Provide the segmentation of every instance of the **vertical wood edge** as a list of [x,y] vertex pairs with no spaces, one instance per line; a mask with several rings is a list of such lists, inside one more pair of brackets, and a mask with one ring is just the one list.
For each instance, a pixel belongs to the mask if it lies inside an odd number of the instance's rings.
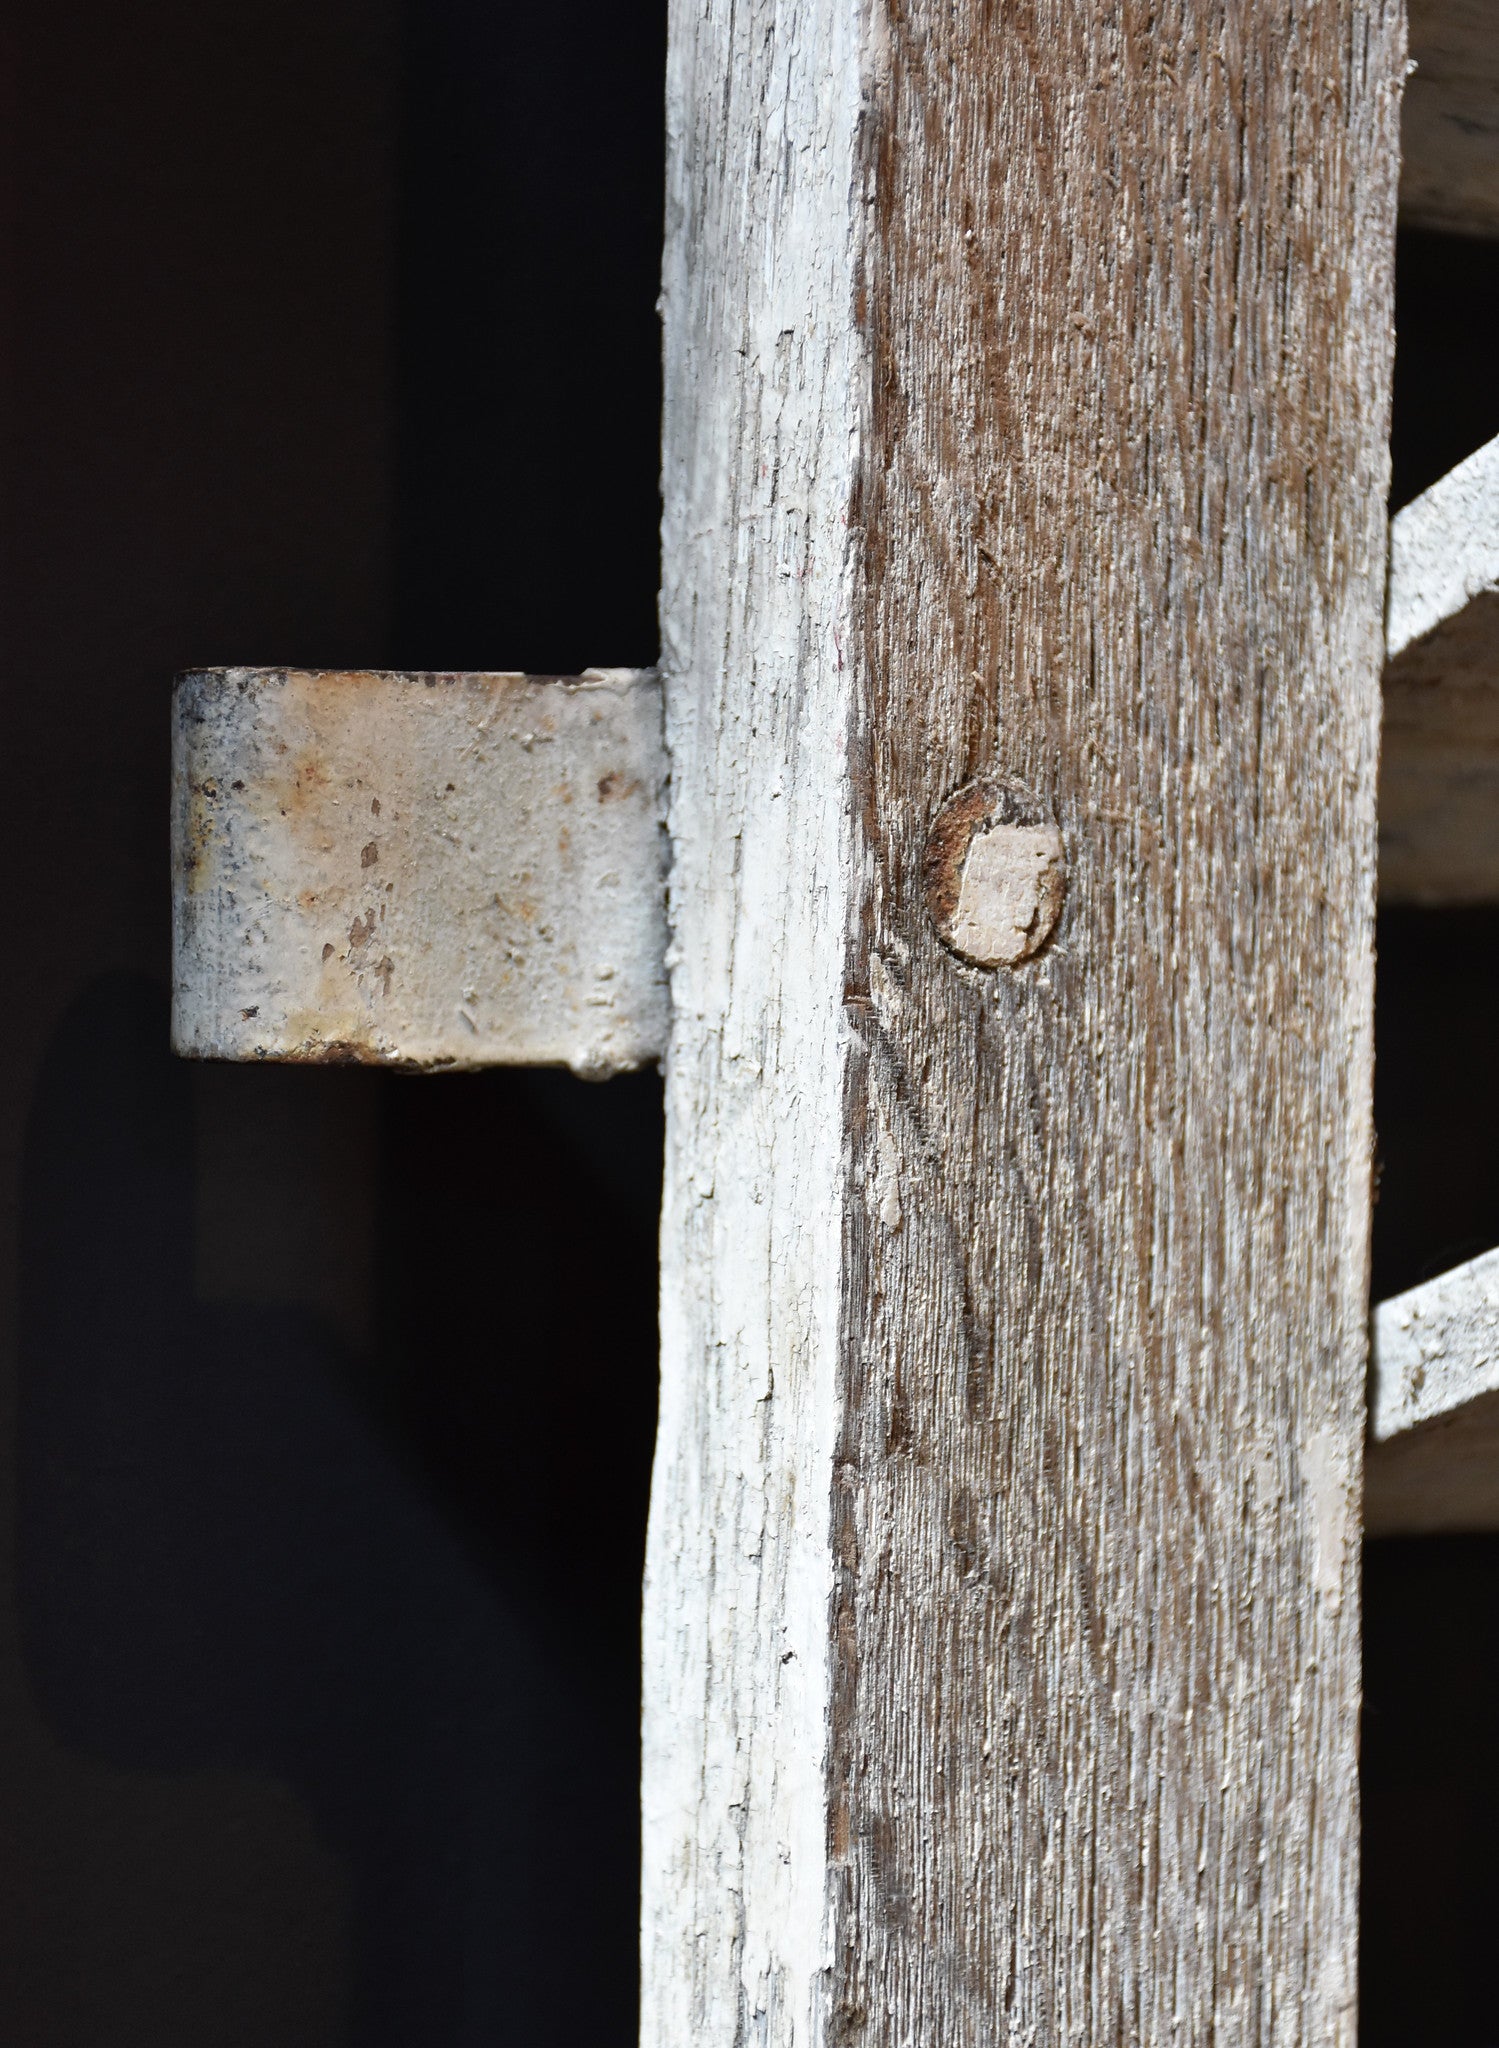
[[832,1563],[829,1551],[845,1198],[843,973],[849,884],[850,502],[863,400],[862,348],[854,325],[854,145],[860,113],[860,10],[836,0],[703,7],[675,0],[670,23],[664,361],[662,666],[670,766],[672,1030],[667,1065],[668,1149],[662,1227],[661,1415],[651,1508],[644,1603],[642,2041],[818,2040],[829,1982],[827,1771]]

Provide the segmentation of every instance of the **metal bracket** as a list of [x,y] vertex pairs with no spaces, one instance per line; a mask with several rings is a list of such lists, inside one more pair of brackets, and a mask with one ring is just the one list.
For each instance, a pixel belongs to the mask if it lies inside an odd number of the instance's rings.
[[597,1078],[655,1061],[666,1042],[664,757],[659,683],[653,671],[594,670],[577,677],[224,668],[184,674],[173,693],[173,1046],[181,1054],[215,1059],[377,1063],[418,1070],[557,1063]]
[[[592,670],[579,677],[221,668],[183,675],[173,696],[174,1046],[185,1055],[235,1060],[362,1061],[422,1069],[558,1063],[597,1076],[655,1061],[667,1041],[665,759],[659,677],[651,670]],[[1392,521],[1380,800],[1380,896],[1388,904],[1499,901],[1499,439],[1457,467]]]

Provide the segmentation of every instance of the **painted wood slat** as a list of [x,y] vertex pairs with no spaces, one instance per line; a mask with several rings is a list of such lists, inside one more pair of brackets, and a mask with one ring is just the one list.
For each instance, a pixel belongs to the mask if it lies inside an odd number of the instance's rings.
[[1499,1251],[1492,1251],[1380,1305],[1373,1320],[1365,1527],[1369,1535],[1499,1530]]
[[595,1077],[654,1061],[665,1044],[663,761],[659,685],[653,672],[594,671],[580,678],[219,668],[183,676],[173,697],[174,1048],[202,1058],[369,1062],[429,1069],[560,1063]]
[[1380,786],[1379,888],[1382,902],[1436,905],[1499,901],[1499,439],[1494,439],[1396,515],[1391,527],[1384,717]]
[[[1372,914],[1400,20],[1393,4],[1107,11],[1061,4],[851,9],[833,0],[677,0],[670,42],[663,634],[673,867],[661,1419],[645,1588],[643,2040],[658,2048],[707,2043],[1352,2042],[1356,1870],[1357,1554],[1365,1354]],[[978,845],[993,898],[963,920]]]

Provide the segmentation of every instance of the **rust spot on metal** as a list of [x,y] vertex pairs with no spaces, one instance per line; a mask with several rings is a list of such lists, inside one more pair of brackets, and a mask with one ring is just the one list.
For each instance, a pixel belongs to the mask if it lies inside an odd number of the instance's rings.
[[390,1059],[371,1046],[347,1039],[305,1042],[283,1053],[268,1055],[279,1063],[317,1065],[368,1065],[372,1066],[413,1065],[417,1063]]
[[320,755],[312,749],[306,749],[295,757],[280,790],[283,814],[296,819],[319,808],[321,792],[331,785],[332,779]]
[[376,864],[379,856],[378,842],[372,840],[364,846],[361,853],[361,867],[366,870]]
[[423,1059],[395,1054],[353,1039],[306,1040],[285,1051],[259,1051],[253,1056],[270,1064],[377,1067],[407,1073],[438,1072],[459,1065],[455,1057],[445,1054]]
[[217,785],[211,780],[190,785],[189,811],[181,860],[182,871],[187,876],[189,890],[195,892],[204,886],[210,869],[208,855],[219,828],[211,807],[218,795]]
[[598,780],[598,798],[601,803],[624,800],[638,792],[641,786],[638,779],[627,780],[621,771],[611,771]]

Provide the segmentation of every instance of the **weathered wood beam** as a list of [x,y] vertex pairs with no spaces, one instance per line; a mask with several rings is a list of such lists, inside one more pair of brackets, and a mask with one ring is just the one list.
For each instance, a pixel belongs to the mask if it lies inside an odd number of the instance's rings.
[[1499,235],[1499,10],[1492,0],[1409,0],[1410,50],[1416,67],[1406,89],[1402,133],[1400,212],[1403,225],[1490,237]]
[[1391,525],[1383,736],[1379,800],[1379,890],[1385,902],[1436,905],[1499,901],[1499,443],[1496,438],[1397,514]]
[[1354,2032],[1359,1475],[1364,1412],[1374,837],[1401,16],[1386,0],[1153,7],[676,0],[670,45],[663,640],[671,787],[673,1002],[664,1229],[661,1429],[649,1540],[645,1628],[643,2038],[653,2048],[730,2044],[1352,2043]]
[[1374,1316],[1365,1515],[1366,1532],[1370,1535],[1499,1530],[1499,1251],[1492,1251],[1381,1305]]
[[173,707],[174,1047],[203,1058],[373,1062],[425,1069],[562,1063],[593,1076],[653,1061],[665,1046],[663,760],[659,685],[653,672],[595,671],[578,678],[217,668],[181,677]]

